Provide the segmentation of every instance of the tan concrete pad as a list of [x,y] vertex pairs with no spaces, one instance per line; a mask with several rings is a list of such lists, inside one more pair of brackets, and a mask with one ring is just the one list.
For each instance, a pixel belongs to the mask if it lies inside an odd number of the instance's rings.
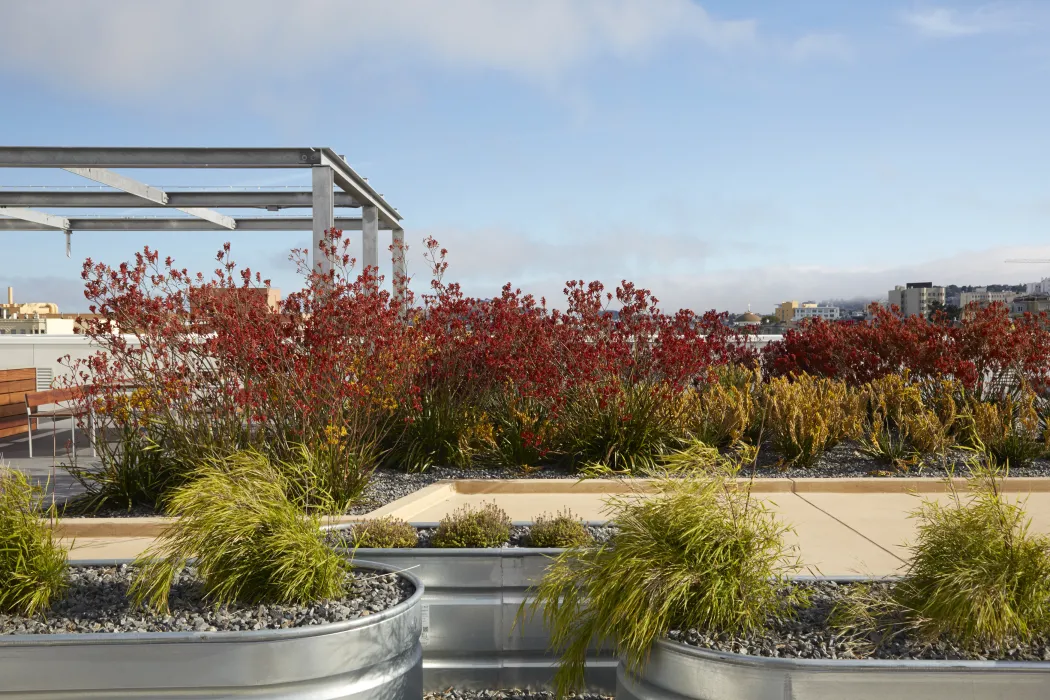
[[72,546],[69,556],[70,561],[104,560],[117,559],[133,559],[150,547],[156,540],[152,537],[125,537],[117,538],[107,537],[93,538],[89,537],[79,538],[74,539],[59,539],[60,544],[68,548]]
[[[842,494],[824,493],[806,493],[797,495],[847,526],[855,530],[871,541],[903,558],[908,558],[907,544],[914,541],[917,521],[907,516],[916,509],[924,498],[947,504],[951,497],[946,493],[913,495],[898,493]],[[1019,499],[1026,501],[1026,511],[1032,522],[1032,532],[1050,534],[1050,493],[1038,492],[1030,494],[1006,494],[1006,498],[1015,502]]]

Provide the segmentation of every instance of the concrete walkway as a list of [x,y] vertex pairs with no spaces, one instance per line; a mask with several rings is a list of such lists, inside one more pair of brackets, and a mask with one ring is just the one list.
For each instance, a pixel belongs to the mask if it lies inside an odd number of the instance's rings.
[[[807,573],[827,575],[891,575],[899,572],[909,558],[906,544],[914,538],[915,521],[908,517],[924,497],[946,502],[949,498],[941,482],[930,479],[861,479],[839,480],[809,479],[771,479],[756,483],[754,493],[795,529],[790,539],[797,545]],[[531,521],[536,515],[570,509],[575,516],[588,520],[605,520],[604,500],[611,494],[630,495],[647,489],[646,482],[547,480],[521,480],[513,481],[462,481],[437,483],[375,511],[367,517],[390,515],[418,523],[435,522],[458,508],[496,502],[516,521]],[[64,521],[60,533],[74,560],[132,558],[148,547],[166,524],[163,518],[119,518],[115,519],[72,519]],[[1007,486],[1009,499],[1027,499],[1027,510],[1032,519],[1032,531],[1050,534],[1050,479],[1009,479]]]

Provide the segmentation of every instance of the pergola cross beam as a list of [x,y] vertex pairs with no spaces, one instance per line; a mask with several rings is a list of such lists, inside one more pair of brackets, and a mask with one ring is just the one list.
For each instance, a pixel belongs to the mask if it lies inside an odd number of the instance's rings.
[[[16,207],[0,207],[0,216],[2,216],[33,224],[45,229],[62,230],[67,231],[71,229],[71,224],[69,219],[29,209]],[[14,224],[18,222],[8,222],[0,220],[0,223],[6,224],[10,223]]]
[[[161,189],[150,186],[104,168],[86,167],[64,167],[66,171],[136,196],[151,202],[165,206],[169,206],[169,195]],[[171,207],[189,215],[209,221],[229,230],[236,229],[236,223],[233,218],[207,208],[197,207]]]

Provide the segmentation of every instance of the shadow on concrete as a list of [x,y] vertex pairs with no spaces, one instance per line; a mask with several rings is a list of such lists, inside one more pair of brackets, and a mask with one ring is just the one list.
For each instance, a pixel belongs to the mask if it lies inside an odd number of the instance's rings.
[[61,465],[75,463],[82,467],[89,467],[95,463],[87,436],[82,429],[77,429],[75,451],[70,442],[71,432],[71,420],[58,420],[52,425],[41,421],[41,428],[33,432],[33,458],[29,457],[29,443],[26,435],[0,438],[0,462],[27,473],[34,483],[47,488],[46,497],[54,496],[56,500],[61,501],[84,492],[83,488]]

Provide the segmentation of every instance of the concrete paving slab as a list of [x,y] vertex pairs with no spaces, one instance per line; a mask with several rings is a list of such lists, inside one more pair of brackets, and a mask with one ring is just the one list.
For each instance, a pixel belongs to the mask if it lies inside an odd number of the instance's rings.
[[[916,495],[896,493],[837,494],[828,493],[806,493],[797,495],[844,525],[856,531],[875,544],[903,558],[908,558],[907,544],[914,541],[917,523],[908,515],[918,508],[924,497],[945,504],[949,503],[951,496],[945,493]],[[1026,500],[1026,510],[1032,521],[1032,532],[1050,534],[1050,493],[1037,492],[1030,494],[1005,494],[1005,498],[1014,502]]]
[[71,547],[69,557],[71,562],[96,560],[133,559],[150,547],[156,540],[152,537],[126,537],[122,538],[104,537],[95,538],[91,537],[63,538],[58,541],[67,549]]

